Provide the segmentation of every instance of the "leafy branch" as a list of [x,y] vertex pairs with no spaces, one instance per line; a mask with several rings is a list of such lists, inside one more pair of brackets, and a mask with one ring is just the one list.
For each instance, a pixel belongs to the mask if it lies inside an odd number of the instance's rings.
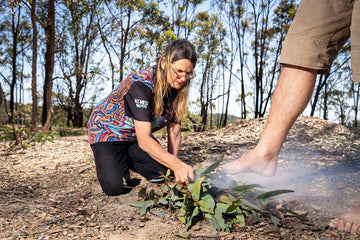
[[[258,194],[259,192],[255,189],[262,187],[257,184],[236,186],[230,189],[214,187],[214,183],[221,182],[229,182],[229,177],[213,172],[218,166],[222,160],[220,160],[209,166],[195,170],[195,181],[187,186],[174,182],[169,170],[165,176],[164,174],[165,181],[158,191],[153,188],[142,187],[138,194],[144,201],[136,203],[130,203],[131,206],[140,208],[140,215],[143,216],[148,211],[163,219],[166,215],[156,209],[166,208],[170,211],[175,213],[178,219],[185,224],[185,232],[189,230],[193,225],[202,220],[207,219],[210,223],[215,235],[220,231],[230,232],[235,226],[242,227],[248,227],[258,222],[262,218],[268,219],[274,224],[279,225],[282,217],[282,213],[288,213],[302,220],[306,220],[303,216],[299,215],[292,211],[285,209],[272,209],[268,207],[268,198],[282,194],[293,192],[292,190],[276,190]],[[256,197],[244,196],[250,193]],[[179,234],[183,237],[188,234]]]

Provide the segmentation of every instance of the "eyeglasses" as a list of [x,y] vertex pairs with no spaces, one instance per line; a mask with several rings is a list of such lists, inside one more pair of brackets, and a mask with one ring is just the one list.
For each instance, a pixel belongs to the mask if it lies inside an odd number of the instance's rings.
[[181,78],[185,76],[186,80],[189,80],[195,77],[196,77],[196,73],[194,71],[188,72],[180,70],[177,70],[172,67],[170,67],[173,72],[175,73],[176,77],[180,79]]

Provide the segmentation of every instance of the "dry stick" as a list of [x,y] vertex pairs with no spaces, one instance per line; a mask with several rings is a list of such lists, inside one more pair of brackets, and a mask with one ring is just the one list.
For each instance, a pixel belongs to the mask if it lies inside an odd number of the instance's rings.
[[12,191],[0,190],[0,194],[10,194],[19,195],[26,194],[26,192],[14,191]]
[[25,152],[17,152],[13,151],[15,152],[1,153],[0,156],[5,156],[17,154],[25,154]]
[[[223,236],[219,237],[221,236],[213,236],[199,235],[196,236],[190,235],[187,237],[190,238],[205,239],[205,238],[207,239],[212,238],[221,239],[221,237],[225,237]],[[226,236],[227,235],[229,234],[224,235]]]
[[86,193],[81,195],[78,197],[74,198],[72,202],[75,203],[80,200],[80,199],[85,197],[90,194],[91,194],[91,191],[90,191]]

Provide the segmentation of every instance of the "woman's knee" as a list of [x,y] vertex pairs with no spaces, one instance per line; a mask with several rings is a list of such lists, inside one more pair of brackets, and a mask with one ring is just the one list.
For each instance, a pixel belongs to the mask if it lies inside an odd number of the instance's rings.
[[123,182],[115,182],[105,183],[100,180],[100,184],[104,193],[109,196],[116,196],[130,192],[131,189],[124,185]]

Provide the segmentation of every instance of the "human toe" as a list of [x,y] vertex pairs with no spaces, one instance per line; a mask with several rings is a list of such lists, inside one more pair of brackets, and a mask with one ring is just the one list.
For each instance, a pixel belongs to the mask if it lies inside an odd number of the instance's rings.
[[352,233],[360,233],[360,223],[356,223],[358,224],[353,224],[350,231]]
[[332,219],[329,223],[328,225],[331,227],[332,227],[336,228],[337,227],[336,224],[336,219]]
[[342,231],[347,232],[351,232],[353,225],[353,223],[351,222],[347,222],[343,225],[345,226],[343,227]]
[[345,225],[343,221],[341,219],[335,218],[334,220],[333,218],[329,224],[330,227],[333,227],[338,229],[339,230],[344,231],[344,225]]

